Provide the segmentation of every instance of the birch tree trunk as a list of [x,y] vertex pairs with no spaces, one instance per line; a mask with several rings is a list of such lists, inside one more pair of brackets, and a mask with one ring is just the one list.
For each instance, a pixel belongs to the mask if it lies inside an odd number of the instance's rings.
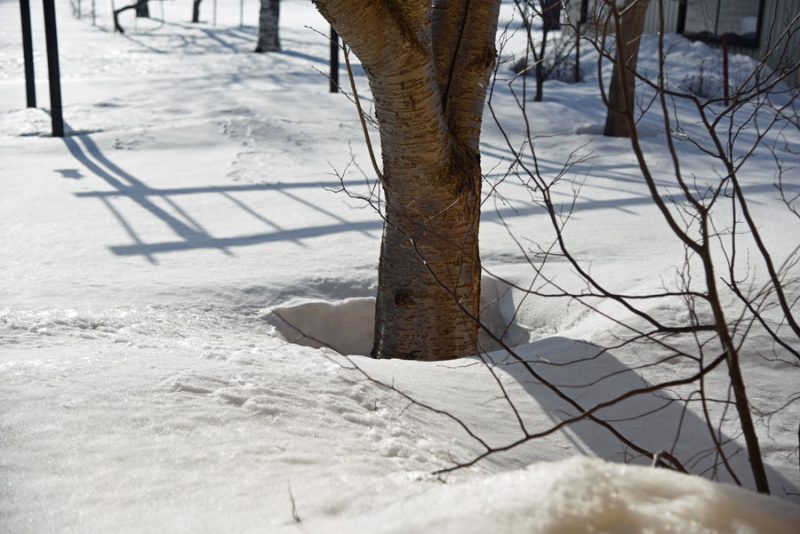
[[627,0],[620,14],[620,25],[616,32],[616,56],[608,96],[608,110],[604,132],[604,136],[623,137],[630,137],[630,132],[624,116],[633,112],[635,97],[635,73],[645,17],[650,0]]
[[384,230],[381,246],[373,357],[427,360],[449,359],[476,353],[481,272],[478,245],[481,176],[480,171],[479,139],[485,95],[496,55],[494,44],[500,0],[314,0],[320,11],[359,58],[369,78],[379,124],[386,205]]
[[279,16],[280,0],[260,0],[259,25],[259,29],[257,46],[254,52],[269,52],[280,51],[279,28]]

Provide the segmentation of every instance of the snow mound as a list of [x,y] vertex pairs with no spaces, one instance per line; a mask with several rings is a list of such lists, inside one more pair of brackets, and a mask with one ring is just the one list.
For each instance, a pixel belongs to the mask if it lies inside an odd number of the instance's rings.
[[[339,300],[294,300],[266,311],[262,318],[274,327],[279,335],[288,342],[316,348],[328,347],[342,354],[355,355],[370,355],[374,337],[375,298],[371,297],[352,297]],[[528,342],[530,338],[529,332],[515,322],[517,308],[514,291],[506,283],[491,277],[483,277],[482,282],[481,309],[481,320],[489,335],[482,328],[479,338],[480,349],[493,352],[501,347],[495,338],[501,339],[510,346],[517,346]]]
[[503,348],[494,338],[501,339],[507,346],[514,347],[528,343],[531,337],[530,331],[519,323],[520,306],[525,304],[521,299],[521,293],[505,282],[494,277],[484,276],[481,282],[481,309],[480,316],[483,327],[479,333],[479,348],[484,351],[493,351]]
[[309,301],[294,301],[282,306],[273,308],[266,313],[263,318],[275,327],[278,334],[290,343],[317,348],[328,347],[342,354],[368,355],[372,347],[375,306],[375,299],[370,297],[365,298],[349,298],[332,302],[315,300]]
[[763,496],[735,487],[711,482],[702,478],[654,468],[618,464],[584,457],[574,457],[560,462],[540,462],[518,471],[497,474],[463,483],[442,485],[372,515],[350,531],[363,531],[367,525],[393,525],[382,532],[535,532],[539,533],[604,532],[657,532],[794,533],[800,521],[800,507],[773,497]]

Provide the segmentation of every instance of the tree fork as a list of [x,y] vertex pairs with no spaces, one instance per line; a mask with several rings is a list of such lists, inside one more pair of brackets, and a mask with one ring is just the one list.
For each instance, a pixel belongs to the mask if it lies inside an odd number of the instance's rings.
[[478,251],[478,234],[481,183],[479,149],[480,126],[488,81],[496,55],[494,44],[500,0],[410,0],[402,2],[376,2],[372,0],[315,0],[318,9],[362,62],[372,90],[380,133],[386,204],[384,231],[381,245],[373,356],[431,360],[451,359],[477,352],[477,326],[460,306],[465,306],[476,316],[479,312],[480,286],[480,261]]

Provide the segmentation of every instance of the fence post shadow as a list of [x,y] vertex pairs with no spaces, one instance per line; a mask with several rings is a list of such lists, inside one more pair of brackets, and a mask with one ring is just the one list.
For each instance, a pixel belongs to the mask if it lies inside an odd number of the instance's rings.
[[[158,264],[156,254],[204,249],[217,249],[229,257],[235,255],[231,249],[279,241],[291,241],[302,247],[306,246],[303,240],[343,232],[358,232],[370,239],[376,239],[373,233],[383,228],[380,219],[351,221],[324,207],[292,192],[292,189],[312,189],[347,185],[351,186],[364,185],[358,180],[338,181],[281,182],[246,184],[203,185],[195,187],[161,188],[150,187],[141,179],[124,170],[104,153],[90,135],[73,131],[63,140],[67,151],[86,170],[87,176],[101,179],[111,190],[75,192],[77,198],[93,198],[102,202],[131,239],[130,244],[108,246],[111,253],[118,256],[141,256],[152,264]],[[204,225],[189,214],[178,202],[178,198],[190,198],[199,195],[219,195],[235,209],[246,213],[261,225],[267,226],[270,231],[220,237],[213,235]],[[234,195],[239,193],[259,193],[279,195],[327,218],[331,223],[295,228],[285,227],[282,221],[272,221]],[[148,243],[134,228],[134,221],[127,218],[113,203],[119,200],[130,201],[167,226],[175,239]],[[54,169],[64,177],[82,176],[79,169]],[[286,202],[280,198],[275,202]]]

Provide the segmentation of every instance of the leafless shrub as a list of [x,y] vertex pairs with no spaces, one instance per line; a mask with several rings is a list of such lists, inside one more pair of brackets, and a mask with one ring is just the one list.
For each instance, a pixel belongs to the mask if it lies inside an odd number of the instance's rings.
[[[437,472],[443,473],[469,466],[490,456],[551,434],[579,422],[588,421],[607,431],[626,449],[626,462],[643,456],[658,466],[730,480],[738,485],[748,485],[739,456],[746,456],[752,484],[760,493],[771,491],[756,424],[766,427],[800,401],[800,391],[786,391],[786,402],[764,408],[753,402],[747,389],[747,370],[761,358],[781,373],[798,373],[800,362],[800,327],[796,316],[800,296],[800,243],[791,250],[772,251],[752,210],[744,181],[755,156],[770,153],[774,162],[775,186],[788,212],[798,216],[798,192],[787,186],[785,156],[797,154],[786,135],[798,129],[798,92],[783,84],[799,67],[785,60],[777,70],[765,67],[771,55],[785,56],[787,39],[776,39],[774,45],[734,90],[729,101],[676,87],[667,81],[663,30],[658,42],[658,71],[653,77],[632,72],[650,95],[649,104],[638,110],[660,120],[663,147],[670,163],[669,172],[655,168],[650,147],[639,135],[636,109],[622,110],[631,132],[630,146],[651,202],[683,251],[670,280],[664,280],[659,291],[625,292],[613,289],[573,249],[564,231],[573,216],[580,189],[574,177],[577,167],[595,156],[583,147],[577,147],[560,167],[547,172],[536,149],[537,143],[528,113],[526,76],[514,76],[507,86],[519,109],[522,135],[513,136],[497,116],[493,103],[496,75],[489,96],[489,109],[504,138],[509,156],[507,167],[485,198],[503,198],[498,185],[512,179],[526,188],[532,202],[543,209],[552,229],[552,240],[524,240],[506,228],[533,272],[533,281],[523,287],[506,280],[519,293],[535,299],[561,299],[581,305],[613,326],[602,346],[580,358],[560,363],[527,359],[473,316],[480,326],[505,352],[506,360],[485,353],[480,356],[519,427],[519,438],[501,446],[490,445],[463,421],[457,421],[485,451]],[[499,370],[512,364],[569,406],[569,411],[548,428],[529,429]],[[600,369],[596,375],[583,383],[562,384],[547,378],[545,370],[597,362],[617,349],[635,353],[638,358],[622,369]],[[657,419],[665,407],[677,407],[679,415],[672,440],[656,447],[644,445],[622,428],[627,421]],[[595,21],[598,27],[586,40],[598,53],[598,73],[603,62],[615,60],[605,44],[609,19],[620,16],[615,2],[608,1]],[[626,374],[640,378],[639,384],[587,405],[576,399],[594,386]],[[662,405],[626,418],[611,416],[609,410],[633,399],[659,399]],[[715,174],[701,181],[688,172],[684,157],[688,152],[704,157]],[[693,446],[690,437],[686,422],[690,413],[698,416],[707,445]],[[573,203],[558,201],[554,196],[572,181]],[[562,284],[554,273],[566,269],[581,284]],[[373,181],[363,198],[380,211]],[[785,37],[800,31],[799,17],[788,24]],[[455,299],[456,289],[439,282]],[[656,374],[676,364],[674,372]],[[429,407],[453,419],[452,413]],[[602,99],[608,105],[599,75]]]

